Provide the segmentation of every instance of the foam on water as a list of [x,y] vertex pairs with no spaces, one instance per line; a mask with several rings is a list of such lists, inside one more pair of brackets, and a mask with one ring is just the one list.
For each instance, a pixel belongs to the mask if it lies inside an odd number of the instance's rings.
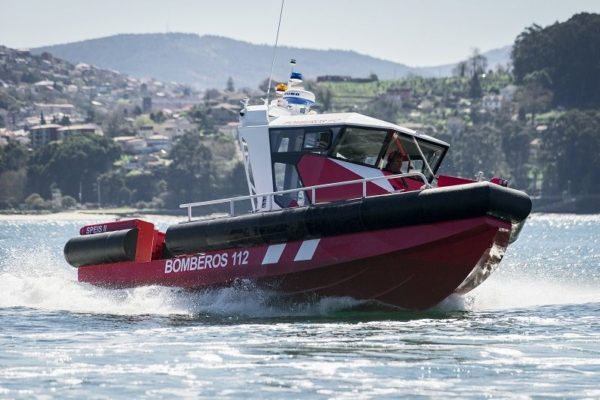
[[575,284],[566,282],[558,283],[553,280],[543,281],[526,275],[519,278],[492,277],[468,295],[465,303],[467,309],[476,311],[481,310],[491,310],[515,308],[523,308],[547,305],[594,303],[600,301],[600,289]]
[[[64,226],[22,222],[12,226],[13,230],[25,229],[29,226],[42,226],[49,232],[58,231],[54,240],[40,237],[10,248],[0,260],[0,308],[23,307],[52,311],[123,315],[177,315],[206,314],[228,316],[270,317],[291,316],[326,315],[361,304],[362,302],[348,298],[322,299],[317,301],[300,303],[284,301],[277,294],[257,289],[248,282],[239,282],[235,287],[195,292],[155,286],[121,290],[104,289],[77,282],[76,270],[66,264],[57,245],[65,241],[59,232]],[[451,296],[434,309],[445,312],[457,310],[474,311],[531,307],[547,305],[600,302],[600,291],[597,284],[600,276],[600,268],[589,263],[590,258],[598,259],[596,248],[597,239],[586,241],[592,250],[578,247],[550,249],[533,247],[550,227],[561,230],[570,230],[575,225],[596,229],[598,217],[552,217],[541,215],[533,218],[526,227],[521,238],[509,251],[499,270],[478,288],[466,296]],[[566,251],[573,251],[572,265],[553,264],[552,251],[562,255]],[[556,240],[552,236],[540,241],[543,246],[552,246]],[[587,266],[583,268],[576,255],[583,254]],[[536,254],[537,259],[528,254]]]
[[42,248],[34,253],[12,250],[0,265],[0,308],[24,307],[50,311],[65,311],[81,313],[124,315],[181,315],[200,314],[248,316],[255,317],[316,315],[324,315],[340,309],[351,307],[361,302],[348,298],[331,298],[302,303],[281,301],[280,296],[275,293],[255,288],[250,282],[242,281],[232,287],[194,292],[173,288],[154,286],[115,290],[101,288],[78,282],[76,271],[56,256],[55,252],[47,248]]
[[55,252],[47,248],[42,248],[33,253],[11,250],[6,260],[2,260],[2,268],[0,274],[0,307],[25,307],[51,311],[67,311],[83,313],[99,313],[124,315],[149,313],[156,314],[171,314],[179,311],[173,306],[169,289],[150,287],[145,287],[128,290],[106,290],[77,282],[76,271],[61,260],[57,259]]
[[[250,282],[243,281],[232,287],[194,292],[173,288],[154,286],[117,290],[105,289],[78,282],[76,272],[48,248],[42,248],[33,255],[12,251],[4,262],[0,274],[0,308],[15,307],[25,307],[51,311],[123,315],[175,315],[206,314],[263,317],[316,315],[324,315],[356,306],[362,302],[348,298],[328,298],[313,302],[297,303],[282,302],[277,294],[255,288]],[[600,290],[566,283],[546,282],[526,276],[511,277],[494,276],[467,296],[451,296],[435,308],[440,311],[452,311],[457,310],[472,311],[529,307],[556,304],[574,304],[590,302],[600,302]]]

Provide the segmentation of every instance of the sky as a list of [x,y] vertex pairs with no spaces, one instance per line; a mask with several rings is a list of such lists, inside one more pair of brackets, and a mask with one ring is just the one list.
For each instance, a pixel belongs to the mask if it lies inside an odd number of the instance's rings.
[[[519,33],[534,23],[544,26],[567,19],[577,12],[600,12],[600,0],[339,0],[286,0],[284,9],[279,44],[307,48],[353,50],[357,52],[413,66],[430,66],[456,62],[464,59],[476,48],[485,51],[511,44]],[[0,44],[15,48],[27,48],[70,42],[122,33],[183,32],[224,36],[258,44],[273,44],[282,0],[167,0],[0,0]]]

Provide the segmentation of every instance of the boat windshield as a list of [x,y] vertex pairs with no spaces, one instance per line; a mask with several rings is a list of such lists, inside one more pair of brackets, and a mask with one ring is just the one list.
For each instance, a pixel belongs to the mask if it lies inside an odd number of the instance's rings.
[[444,146],[425,141],[415,137],[407,137],[397,132],[393,132],[387,145],[385,152],[383,153],[378,165],[379,168],[394,173],[406,173],[412,171],[418,171],[424,174],[428,179],[432,179],[431,174],[424,160],[428,163],[431,169],[435,173],[441,162],[446,149]]
[[382,130],[358,128],[356,127],[347,127],[341,138],[336,145],[333,151],[334,157],[352,162],[369,165],[370,166],[375,166],[377,162],[383,145],[388,135],[388,131]]
[[420,138],[403,134],[399,132],[387,130],[357,127],[347,127],[333,147],[330,153],[331,157],[388,171],[394,173],[407,173],[413,171],[418,171],[424,174],[429,180],[433,178],[426,163],[427,162],[434,173],[438,168],[446,151],[446,147]]

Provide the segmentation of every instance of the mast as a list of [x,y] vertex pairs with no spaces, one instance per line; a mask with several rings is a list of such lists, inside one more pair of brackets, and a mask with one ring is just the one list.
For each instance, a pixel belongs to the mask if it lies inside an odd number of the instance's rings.
[[271,87],[272,83],[272,78],[273,70],[276,58],[276,51],[278,43],[279,36],[282,17],[285,0],[282,0],[279,18],[276,36],[275,43],[273,49],[273,54],[271,67],[270,71],[267,92],[266,101],[267,107],[269,104]]

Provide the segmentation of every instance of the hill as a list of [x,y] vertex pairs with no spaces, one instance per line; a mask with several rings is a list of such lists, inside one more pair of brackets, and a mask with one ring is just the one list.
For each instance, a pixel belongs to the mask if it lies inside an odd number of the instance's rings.
[[73,123],[90,122],[96,117],[107,114],[117,109],[142,107],[142,97],[153,97],[158,92],[162,93],[163,98],[201,101],[192,96],[198,95],[181,85],[159,82],[155,80],[140,80],[118,72],[82,63],[74,64],[46,52],[37,55],[25,50],[18,50],[0,46],[0,120],[7,124],[10,118],[12,128],[26,128],[39,122],[32,122],[42,114],[67,113]]
[[[162,81],[172,81],[194,85],[201,88],[224,87],[228,78],[233,77],[236,86],[254,88],[268,75],[272,54],[272,45],[258,45],[223,37],[178,33],[164,34],[123,34],[66,44],[61,44],[33,49],[34,53],[48,52],[75,63],[84,62],[139,77],[152,77]],[[353,51],[337,50],[319,50],[289,47],[279,47],[274,75],[278,79],[286,78],[289,70],[288,60],[295,57],[299,62],[299,68],[307,78],[314,78],[319,75],[348,75],[358,77],[366,77],[373,73],[381,79],[398,79],[412,75],[426,76],[448,76],[451,72],[454,64],[438,67],[413,67],[360,54]]]

